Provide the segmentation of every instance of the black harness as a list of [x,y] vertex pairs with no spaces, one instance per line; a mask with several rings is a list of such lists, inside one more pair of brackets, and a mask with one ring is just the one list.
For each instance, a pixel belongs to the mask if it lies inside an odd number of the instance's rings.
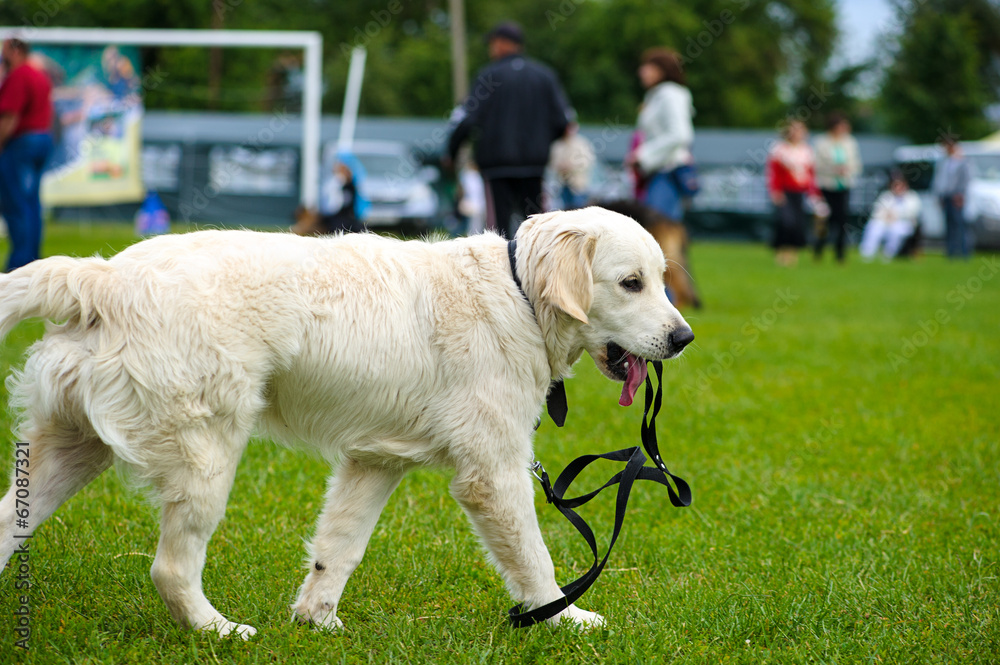
[[[622,528],[632,486],[636,480],[649,480],[666,486],[671,504],[676,507],[685,507],[691,504],[692,497],[690,488],[684,480],[670,473],[662,460],[658,447],[655,426],[655,419],[662,405],[662,361],[650,361],[658,377],[655,395],[650,377],[646,377],[645,406],[641,430],[642,445],[597,455],[584,455],[571,462],[552,484],[541,463],[535,461],[530,470],[539,481],[547,499],[567,518],[586,540],[593,553],[594,563],[583,576],[561,588],[564,597],[530,610],[519,604],[509,610],[509,620],[514,627],[525,627],[549,619],[565,609],[583,595],[597,579],[606,564]],[[605,489],[618,484],[614,530],[605,556],[600,561],[594,533],[583,519],[573,510],[587,503]],[[601,459],[617,462],[625,462],[626,466],[597,490],[577,497],[566,498],[565,494],[576,477],[590,464]],[[568,410],[564,385],[561,380],[551,384],[547,399],[548,412],[558,427],[563,426]],[[508,242],[508,253],[513,278],[528,304],[534,309],[523,290],[517,271],[515,257],[516,239]],[[645,466],[646,456],[643,449],[654,462],[655,467]],[[676,489],[668,482],[668,477],[675,483]]]

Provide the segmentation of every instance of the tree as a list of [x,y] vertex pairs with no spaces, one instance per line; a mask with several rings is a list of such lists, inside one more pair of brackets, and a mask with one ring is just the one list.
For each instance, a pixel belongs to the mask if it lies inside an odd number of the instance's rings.
[[[984,35],[968,4],[961,11],[941,12],[949,2],[924,2],[909,0],[897,6],[903,29],[895,49],[894,59],[887,72],[880,99],[890,130],[904,135],[917,142],[933,142],[945,134],[964,139],[976,139],[988,132],[990,128],[984,112],[987,105],[998,98],[996,88],[990,86],[990,81],[996,81],[993,60],[988,57],[995,45],[996,33]],[[997,10],[993,9],[992,18],[997,20]]]
[[696,123],[703,126],[773,127],[786,111],[789,94],[816,85],[832,49],[836,33],[832,1],[795,0],[607,0],[603,2],[565,2],[547,7],[540,18],[526,24],[531,50],[562,74],[570,98],[582,117],[593,122],[633,122],[643,93],[635,77],[641,51],[652,46],[669,46],[684,56],[688,80],[697,110]]
[[[643,49],[666,44],[685,56],[689,82],[698,112],[695,123],[704,126],[773,127],[794,102],[819,84],[836,36],[833,0],[495,0],[466,0],[470,77],[487,59],[484,36],[497,21],[513,18],[525,27],[528,53],[555,68],[582,120],[627,128],[633,124],[643,93],[636,79],[637,62]],[[417,3],[400,0],[309,0],[298,4],[279,0],[176,0],[166,3],[143,0],[6,0],[0,4],[0,23],[92,27],[144,27],[206,29],[223,22],[227,29],[317,29],[324,36],[325,111],[337,113],[342,105],[351,47],[362,44],[369,50],[361,112],[370,115],[409,115],[443,118],[452,107],[447,0],[427,0]],[[260,111],[284,96],[267,88],[281,82],[287,54],[271,50],[223,50],[217,103],[207,77],[210,59],[207,48],[144,48],[144,68],[155,67],[165,74],[157,88],[145,91],[149,108],[207,109],[212,102],[224,110]]]

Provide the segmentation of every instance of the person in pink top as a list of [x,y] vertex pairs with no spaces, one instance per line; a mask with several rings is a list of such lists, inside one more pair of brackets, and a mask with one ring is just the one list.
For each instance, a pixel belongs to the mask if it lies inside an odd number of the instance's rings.
[[45,73],[33,67],[28,61],[29,46],[15,37],[2,41],[2,59],[7,73],[0,85],[0,212],[6,221],[11,244],[11,251],[7,265],[8,272],[39,258],[42,238],[42,215],[40,199],[40,185],[43,169],[52,151],[53,145],[50,129],[53,118],[53,109],[51,101],[51,83]]
[[814,166],[814,154],[807,141],[809,132],[801,121],[792,120],[785,127],[782,140],[777,142],[769,153],[766,165],[766,177],[768,193],[775,209],[775,230],[771,245],[776,250],[776,262],[783,266],[797,265],[799,252],[807,243],[807,216],[805,204],[808,199],[817,215],[825,216],[827,209],[816,186]]

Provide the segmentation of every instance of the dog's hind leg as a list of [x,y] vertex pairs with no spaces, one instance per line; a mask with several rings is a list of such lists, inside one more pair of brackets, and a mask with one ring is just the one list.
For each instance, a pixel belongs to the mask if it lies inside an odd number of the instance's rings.
[[190,454],[182,460],[174,459],[152,479],[162,502],[160,536],[156,555],[151,570],[151,576],[160,595],[174,619],[182,625],[196,629],[217,631],[221,637],[234,632],[246,640],[257,632],[255,628],[228,621],[211,604],[202,591],[202,577],[208,541],[224,514],[238,463],[246,442],[223,441],[216,437],[223,427],[206,428],[191,428],[175,435],[174,445]]
[[94,436],[82,433],[74,429],[48,424],[43,426],[27,428],[25,433],[28,444],[15,446],[15,465],[9,490],[0,502],[0,568],[8,561],[15,550],[27,546],[25,537],[32,534],[37,527],[64,503],[110,466],[113,456],[112,450]]
[[405,473],[403,468],[367,466],[348,458],[342,464],[333,477],[327,491],[326,501],[311,548],[310,569],[293,609],[298,619],[332,629],[341,627],[342,623],[337,616],[338,604],[347,581],[361,561],[371,535],[385,504]]

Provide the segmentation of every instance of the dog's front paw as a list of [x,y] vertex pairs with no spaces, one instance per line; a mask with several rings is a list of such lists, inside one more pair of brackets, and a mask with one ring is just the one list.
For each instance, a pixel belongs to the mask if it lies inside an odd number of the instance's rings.
[[257,630],[253,626],[239,624],[225,620],[221,620],[204,625],[199,628],[202,630],[216,632],[219,637],[226,637],[230,635],[234,635],[239,637],[244,640],[248,640],[256,634]]
[[336,631],[344,628],[344,624],[332,611],[324,617],[320,619],[313,619],[311,622],[314,627],[330,631]]
[[336,608],[324,602],[318,609],[308,609],[298,605],[293,608],[296,617],[299,622],[305,624],[309,624],[325,630],[335,631],[343,628],[344,624],[336,615]]
[[606,624],[604,617],[596,613],[583,610],[571,604],[567,609],[554,616],[547,620],[549,623],[556,624],[564,623],[576,626],[583,629],[600,628]]

